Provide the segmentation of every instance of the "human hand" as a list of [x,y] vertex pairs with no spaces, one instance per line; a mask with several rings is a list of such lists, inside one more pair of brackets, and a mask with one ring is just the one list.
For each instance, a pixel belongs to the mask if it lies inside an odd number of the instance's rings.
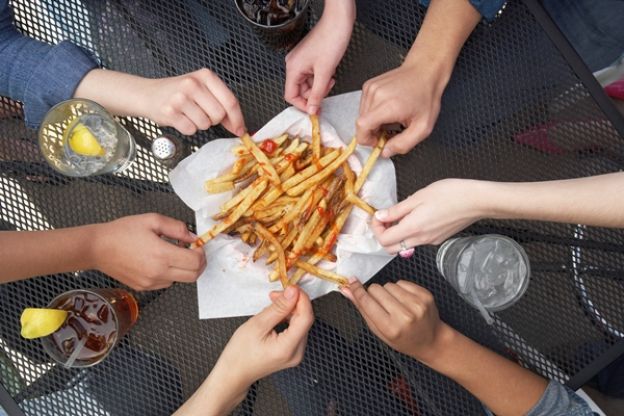
[[202,249],[190,249],[174,245],[162,239],[162,237],[178,240],[182,243],[192,243],[196,238],[186,227],[183,222],[157,214],[144,214],[120,218],[111,222],[94,225],[93,246],[91,251],[92,263],[95,268],[136,290],[153,290],[168,287],[174,282],[194,282],[198,277],[206,265],[205,255]]
[[286,74],[284,98],[289,103],[309,114],[318,114],[322,99],[329,93],[335,82],[333,75],[349,43],[355,17],[355,6],[353,1],[348,0],[326,2],[324,11],[320,20],[310,32],[286,57]]
[[226,84],[213,72],[207,69],[201,69],[194,72],[174,77],[146,80],[147,84],[143,89],[143,105],[144,111],[142,115],[151,119],[161,125],[174,127],[183,134],[188,135],[194,134],[199,130],[205,130],[213,126],[220,124],[235,135],[242,136],[246,130],[242,112],[238,101]]
[[462,179],[445,179],[433,183],[426,187],[416,192],[406,199],[387,209],[383,209],[376,212],[371,223],[371,227],[376,238],[388,253],[394,254],[402,250],[401,241],[408,247],[430,244],[440,244],[449,237],[462,230],[487,215],[487,205],[491,198],[487,192],[490,186],[488,182]]
[[[314,319],[312,307],[308,296],[296,286],[289,286],[284,292],[271,292],[272,304],[240,326],[232,336],[206,380],[189,400],[176,412],[174,416],[227,415],[244,399],[250,386],[257,380],[282,369],[295,366],[301,362],[306,344],[308,332],[312,325]],[[288,321],[288,328],[277,334],[274,327],[284,321]]]
[[398,123],[406,128],[402,132],[389,139],[382,152],[382,156],[387,158],[397,154],[404,154],[410,151],[416,145],[429,136],[439,115],[441,98],[448,79],[444,74],[429,66],[427,61],[423,60],[412,59],[404,62],[401,66],[369,80],[363,84],[359,113],[359,117],[356,122],[356,137],[359,144],[369,146],[375,146],[382,125]]
[[[223,368],[231,374],[230,379],[236,380],[236,384],[246,388],[259,379],[280,370],[298,365],[303,358],[308,333],[314,321],[312,306],[307,294],[295,286],[289,286],[282,292],[271,292],[272,304],[240,326],[229,341],[220,358],[215,369]],[[283,321],[288,321],[288,328],[278,334],[274,328]]]
[[387,283],[383,286],[372,284],[367,291],[357,279],[352,279],[349,286],[341,288],[341,292],[352,301],[365,320],[371,331],[383,341],[396,350],[420,360],[427,360],[435,351],[440,341],[445,325],[440,319],[432,294],[427,290],[411,282],[402,280],[395,283]]

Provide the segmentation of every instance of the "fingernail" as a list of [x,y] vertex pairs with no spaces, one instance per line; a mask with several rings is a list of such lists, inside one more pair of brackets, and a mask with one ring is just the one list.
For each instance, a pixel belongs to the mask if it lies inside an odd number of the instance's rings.
[[290,300],[294,298],[297,294],[297,290],[295,286],[291,285],[292,286],[289,286],[285,289],[284,294],[285,298]]
[[388,218],[388,210],[383,209],[381,210],[376,211],[374,215],[377,220],[382,221],[383,221]]
[[190,231],[189,230],[189,234],[192,238],[197,239],[198,237],[199,236],[194,233]]
[[316,115],[318,113],[319,107],[320,106],[312,105],[310,106],[308,106],[308,114],[312,115]]
[[415,251],[415,249],[413,248],[408,248],[410,249],[400,251],[399,254],[399,256],[406,259],[412,257]]
[[237,129],[235,133],[238,136],[243,136],[245,133],[245,129],[246,128],[242,127],[238,129]]
[[384,148],[382,151],[382,157],[384,158],[388,158],[392,156],[392,152],[388,149]]
[[339,289],[342,295],[348,299],[352,301],[353,301],[353,297],[351,292],[348,287],[340,287]]
[[357,282],[360,280],[355,277],[350,277],[348,280],[350,286],[353,283]]

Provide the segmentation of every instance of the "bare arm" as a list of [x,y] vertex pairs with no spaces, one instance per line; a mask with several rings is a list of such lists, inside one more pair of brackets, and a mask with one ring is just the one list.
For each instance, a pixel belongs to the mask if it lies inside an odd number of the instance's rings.
[[583,224],[606,227],[624,227],[624,172],[608,174],[584,178],[530,183],[495,183],[491,182],[484,184],[481,206],[482,216],[486,217],[506,219],[524,219]]
[[126,217],[107,223],[47,231],[0,231],[0,283],[10,282],[35,276],[89,269],[98,269],[125,284],[137,290],[158,289],[170,286],[174,282],[194,282],[205,267],[206,261],[203,250],[180,247],[163,240],[162,236],[188,244],[196,239],[183,222],[157,214],[145,214]]
[[0,284],[33,276],[59,273],[92,268],[91,240],[94,230],[94,226],[86,226],[48,231],[8,231],[0,232],[0,265]]
[[240,106],[235,96],[225,83],[214,73],[206,68],[179,76],[155,79],[141,77],[111,70],[95,69],[86,74],[76,89],[74,97],[90,99],[99,103],[116,115],[146,117],[164,126],[172,126],[184,134],[190,135],[215,125],[220,124],[233,133],[240,136],[245,133],[245,124]]
[[507,183],[462,179],[446,179],[435,182],[388,209],[378,211],[372,223],[374,233],[381,245],[390,253],[396,253],[401,249],[400,240],[410,247],[428,244],[438,244],[477,221],[485,218],[534,220],[560,222],[606,227],[624,227],[624,173],[618,172],[593,177],[541,182]]
[[502,357],[464,336],[441,321],[431,293],[414,283],[403,281],[383,285],[372,284],[367,291],[359,281],[353,281],[348,288],[343,288],[341,292],[351,300],[363,316],[372,332],[393,348],[418,360],[429,367],[454,380],[468,390],[498,416],[524,415],[536,405],[545,391],[548,383],[545,379]]
[[442,94],[448,83],[457,58],[466,40],[481,18],[477,10],[466,0],[432,0],[421,28],[403,64],[397,68],[371,79],[364,84],[360,106],[360,114],[356,124],[356,136],[359,144],[375,145],[378,130],[383,124],[402,123],[406,129],[387,142],[382,155],[386,158],[398,153],[405,154],[430,134],[438,118]]
[[[208,377],[193,395],[175,412],[174,416],[216,416],[228,414],[244,399],[251,384],[260,379],[276,371],[298,365],[303,358],[308,332],[314,320],[312,306],[307,295],[296,286],[291,285],[283,292],[271,292],[270,296],[273,303],[241,326],[231,338]],[[279,323],[287,320],[288,328],[278,334],[274,329]]]

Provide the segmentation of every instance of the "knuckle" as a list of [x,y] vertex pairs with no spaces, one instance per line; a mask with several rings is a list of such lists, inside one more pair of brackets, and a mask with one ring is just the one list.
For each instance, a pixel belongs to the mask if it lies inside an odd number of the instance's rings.
[[198,70],[197,69],[196,74],[202,77],[209,76],[213,75],[212,74],[212,71],[206,68],[202,68]]
[[163,107],[162,112],[165,117],[169,120],[173,118],[177,112],[177,111],[173,105],[167,105]]
[[191,76],[187,76],[182,80],[180,85],[182,90],[188,93],[195,91],[200,86],[200,82],[195,78]]
[[188,100],[187,95],[186,93],[179,91],[175,93],[174,93],[171,100],[173,108],[178,109],[183,106],[184,103]]
[[386,329],[385,334],[384,334],[388,340],[392,341],[396,341],[400,338],[401,334],[401,331],[399,327],[395,326],[391,326],[387,328]]

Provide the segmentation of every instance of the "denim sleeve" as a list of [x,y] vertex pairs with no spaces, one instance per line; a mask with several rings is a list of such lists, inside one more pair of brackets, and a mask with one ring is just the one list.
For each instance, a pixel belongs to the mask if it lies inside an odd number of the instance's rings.
[[[494,20],[497,14],[501,9],[507,0],[468,0],[472,5],[486,20],[490,21]],[[420,4],[428,8],[431,0],[419,0]]]
[[[559,383],[551,380],[548,385],[546,390],[536,405],[528,412],[526,416],[592,416],[596,415],[591,409],[588,404],[571,390]],[[494,416],[494,414],[485,408],[487,416]]]
[[0,0],[0,95],[8,96],[23,103],[26,122],[29,127],[37,128],[47,111],[58,102],[71,98],[82,78],[91,70],[97,66],[96,61],[85,51],[68,41],[64,41],[56,45],[50,45],[21,35],[14,26],[12,13],[8,4],[8,0]]

